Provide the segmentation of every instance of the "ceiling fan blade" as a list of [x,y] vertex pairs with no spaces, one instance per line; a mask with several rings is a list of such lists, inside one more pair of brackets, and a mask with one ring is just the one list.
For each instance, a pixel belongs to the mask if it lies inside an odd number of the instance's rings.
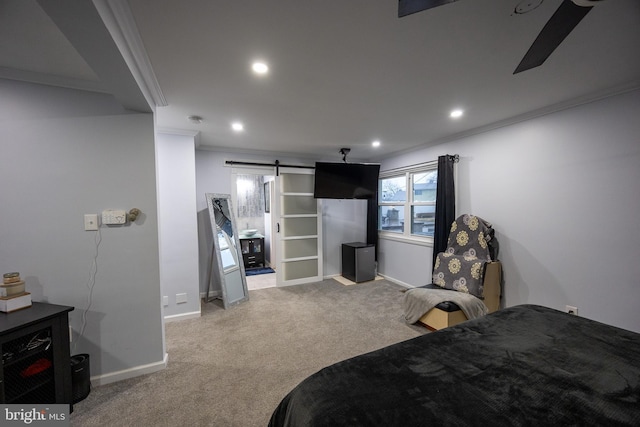
[[579,6],[575,4],[570,0],[564,0],[560,6],[549,20],[537,37],[514,72],[514,74],[539,66],[543,63],[577,25],[592,8],[591,6]]
[[398,17],[402,17],[408,15],[428,9],[456,1],[458,0],[399,0]]

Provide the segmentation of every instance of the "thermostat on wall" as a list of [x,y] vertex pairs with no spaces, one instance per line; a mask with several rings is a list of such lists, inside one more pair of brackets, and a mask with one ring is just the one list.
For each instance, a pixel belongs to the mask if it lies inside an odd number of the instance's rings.
[[102,223],[105,225],[118,225],[125,224],[127,219],[127,213],[123,210],[104,210],[102,213]]

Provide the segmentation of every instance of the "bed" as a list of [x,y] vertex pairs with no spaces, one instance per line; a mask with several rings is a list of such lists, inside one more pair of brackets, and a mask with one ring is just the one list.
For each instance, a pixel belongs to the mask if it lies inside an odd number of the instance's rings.
[[499,425],[510,426],[535,425],[619,425],[640,426],[640,334],[536,305],[519,305],[349,359],[324,368],[301,382],[277,406],[270,420],[269,427],[358,426],[429,426]]

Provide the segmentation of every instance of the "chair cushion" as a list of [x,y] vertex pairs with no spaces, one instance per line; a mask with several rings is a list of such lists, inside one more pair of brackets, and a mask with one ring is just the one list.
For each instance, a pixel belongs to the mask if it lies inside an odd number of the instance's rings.
[[446,257],[441,252],[437,257],[434,271],[432,279],[433,284],[443,288],[471,294],[483,300],[483,290],[484,270],[487,262],[477,260],[465,260],[464,257],[453,255]]
[[448,240],[448,246],[446,251],[438,254],[433,272],[432,283],[443,288],[471,294],[479,298],[483,299],[483,282],[486,263],[492,261],[492,253],[489,243],[493,238],[494,233],[490,223],[476,216],[465,214],[456,219],[452,224]]
[[479,217],[472,215],[466,214],[459,217],[452,223],[445,253],[464,256],[466,260],[476,258],[481,260],[492,261],[493,257],[491,253],[490,243],[494,235],[492,224]]

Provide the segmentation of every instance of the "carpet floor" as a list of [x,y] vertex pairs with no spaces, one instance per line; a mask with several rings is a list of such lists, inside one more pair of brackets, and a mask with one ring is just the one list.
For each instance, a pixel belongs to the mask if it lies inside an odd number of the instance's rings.
[[168,367],[162,371],[94,388],[86,399],[75,405],[71,420],[72,426],[218,426],[265,427],[276,405],[296,385],[307,376],[330,364],[426,333],[427,329],[405,324],[403,317],[402,301],[404,288],[382,279],[346,287],[332,279],[316,283],[282,288],[269,288],[250,291],[250,301],[225,310],[216,302],[203,304],[200,318],[166,324],[166,343],[169,356]]

